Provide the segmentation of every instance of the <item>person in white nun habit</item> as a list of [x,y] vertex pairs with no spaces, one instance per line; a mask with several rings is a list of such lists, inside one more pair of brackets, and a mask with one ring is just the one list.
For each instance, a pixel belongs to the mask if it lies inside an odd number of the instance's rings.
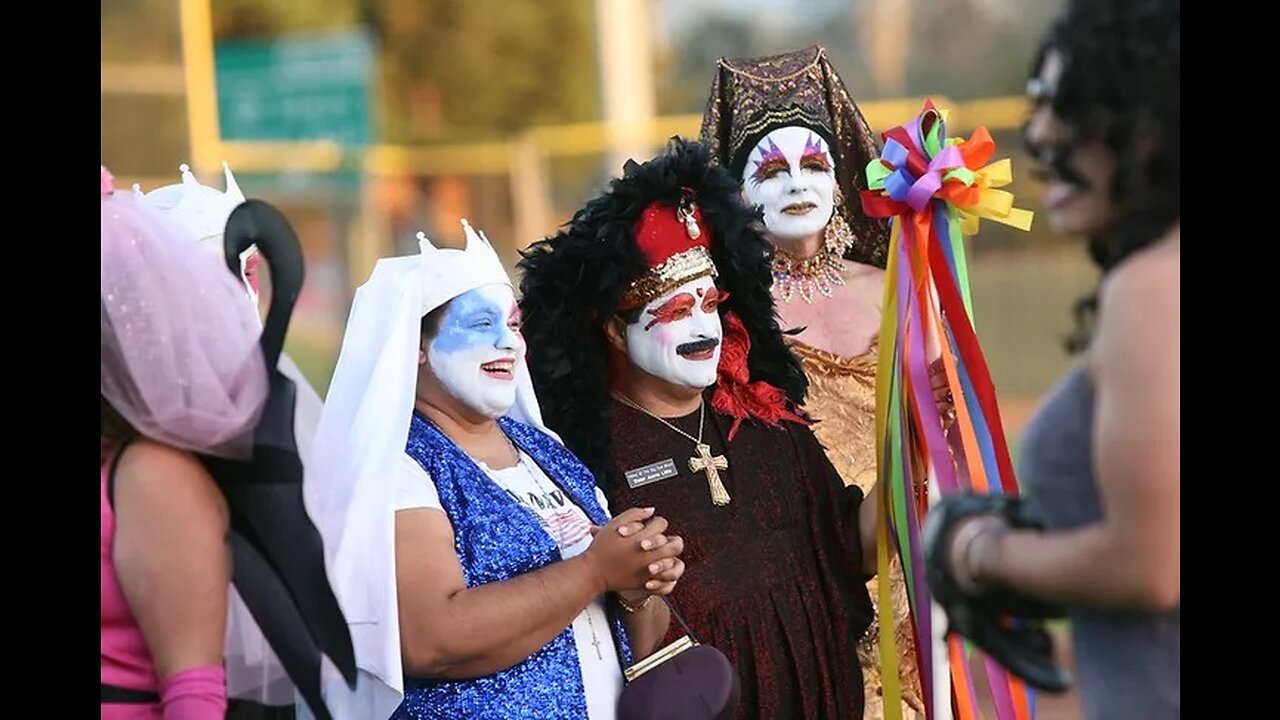
[[493,247],[463,219],[465,249],[436,248],[419,232],[420,254],[381,259],[355,297],[331,387],[321,415],[305,493],[309,511],[323,534],[331,579],[351,628],[360,674],[353,693],[336,676],[327,684],[326,701],[337,719],[538,718],[613,720],[623,683],[623,668],[655,650],[671,620],[665,603],[646,601],[652,595],[669,595],[684,571],[683,542],[651,508],[628,508],[613,517],[590,472],[544,426],[525,362],[525,349],[513,287]]

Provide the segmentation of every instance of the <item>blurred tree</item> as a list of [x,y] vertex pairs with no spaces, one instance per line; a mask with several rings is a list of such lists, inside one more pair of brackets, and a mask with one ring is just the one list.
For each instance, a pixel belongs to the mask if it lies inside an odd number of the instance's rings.
[[[456,141],[501,138],[533,125],[595,120],[599,115],[591,0],[548,0],[514,3],[503,0],[317,0],[265,3],[258,0],[211,0],[215,41],[258,38],[367,25],[374,31],[380,45],[379,109],[381,139],[391,142]],[[129,148],[121,171],[136,174],[168,173],[174,154],[184,154],[185,117],[182,97],[103,96],[103,148]],[[102,0],[102,58],[103,62],[181,64],[179,4],[168,0]],[[127,124],[131,113],[146,105],[147,131],[165,140],[155,153],[134,134],[109,128]]]
[[379,38],[383,66],[382,87],[385,139],[390,142],[461,141],[504,137],[533,125],[585,121],[599,117],[591,0],[544,0],[515,3],[503,0],[362,0],[364,11]]
[[[1061,1],[1025,3],[1014,0],[915,0],[912,11],[912,48],[908,71],[908,85],[912,94],[943,93],[956,100],[995,96],[1018,95],[1023,92],[1028,69],[1042,30],[1061,5]],[[873,23],[875,18],[862,18]]]
[[144,63],[175,63],[181,60],[181,39],[178,18],[178,4],[172,0],[101,0],[101,62]]
[[[824,45],[853,96],[862,101],[880,98],[867,66],[872,61],[863,40],[879,20],[874,2],[845,2],[798,6],[795,11],[804,15],[780,21],[777,9],[763,15],[759,5],[749,7],[721,3],[700,11],[695,4],[682,11],[680,25],[668,29],[669,44],[662,55],[663,72],[659,95],[660,113],[702,112],[717,57],[746,57],[779,53],[815,44]],[[910,0],[910,24],[905,93],[909,95],[943,94],[958,100],[1020,94],[1031,57],[1042,30],[1063,0],[1027,4],[1019,0]]]
[[303,2],[263,2],[259,0],[212,0],[214,36],[217,40],[264,38],[286,33],[340,29],[359,24],[361,17],[357,0],[307,0]]
[[746,48],[752,45],[752,30],[749,24],[736,17],[713,16],[698,24],[696,35],[698,40],[691,43],[682,32],[673,45],[658,51],[659,77],[656,106],[659,113],[701,113],[704,109],[718,58],[724,55],[726,49]]
[[[172,174],[176,181],[178,156],[185,151],[185,117],[182,97],[158,95],[104,95],[100,105],[101,116],[100,135],[103,162],[117,175],[130,176]],[[172,0],[101,0],[101,62],[105,64],[138,64],[175,65],[181,61],[181,46],[177,6]]]

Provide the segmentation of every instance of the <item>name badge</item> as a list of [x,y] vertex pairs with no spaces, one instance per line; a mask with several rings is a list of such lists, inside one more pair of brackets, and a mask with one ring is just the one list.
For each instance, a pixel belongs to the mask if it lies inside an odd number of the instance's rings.
[[667,459],[662,461],[627,471],[624,475],[629,486],[634,489],[666,479],[678,476],[678,472],[673,459]]

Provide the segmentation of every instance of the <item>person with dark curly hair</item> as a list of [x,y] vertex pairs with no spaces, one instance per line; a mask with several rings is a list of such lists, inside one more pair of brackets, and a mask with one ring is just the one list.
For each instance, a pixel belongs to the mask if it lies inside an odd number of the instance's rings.
[[1085,718],[1175,718],[1180,716],[1180,9],[1178,0],[1071,0],[1047,32],[1027,89],[1035,107],[1025,128],[1025,141],[1045,168],[1047,214],[1056,231],[1088,237],[1090,254],[1103,272],[1098,294],[1077,305],[1078,329],[1069,346],[1081,354],[1077,363],[1047,396],[1021,437],[1021,479],[1026,491],[1025,516],[1044,527],[1012,529],[1002,516],[983,511],[966,497],[946,498],[929,516],[939,523],[963,503],[975,510],[953,518],[939,534],[929,558],[975,607],[997,594],[1015,593],[1064,606],[1071,622],[1075,668]]
[[[738,180],[713,161],[705,144],[675,139],[663,154],[642,164],[630,161],[605,192],[589,201],[559,234],[531,245],[521,259],[521,301],[530,370],[547,422],[592,471],[613,506],[652,506],[682,532],[686,572],[669,600],[698,639],[724,652],[739,674],[741,696],[734,718],[861,718],[865,705],[857,645],[872,617],[865,581],[875,566],[875,500],[842,480],[799,409],[808,384],[803,368],[784,342],[771,293],[770,246],[756,212],[742,204]],[[626,609],[639,611],[651,597]]]

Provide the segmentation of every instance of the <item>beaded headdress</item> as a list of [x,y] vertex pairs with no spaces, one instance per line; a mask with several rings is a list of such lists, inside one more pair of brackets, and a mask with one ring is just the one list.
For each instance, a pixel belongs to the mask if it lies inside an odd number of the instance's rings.
[[817,46],[775,56],[737,59],[720,58],[701,126],[701,140],[710,146],[714,160],[740,179],[750,154],[758,142],[775,129],[788,126],[803,126],[824,137],[836,160],[836,179],[842,201],[837,208],[852,231],[854,241],[845,258],[881,267],[886,264],[889,233],[887,222],[867,217],[860,206],[859,191],[867,189],[865,167],[880,154],[874,135],[830,62],[824,48]]

